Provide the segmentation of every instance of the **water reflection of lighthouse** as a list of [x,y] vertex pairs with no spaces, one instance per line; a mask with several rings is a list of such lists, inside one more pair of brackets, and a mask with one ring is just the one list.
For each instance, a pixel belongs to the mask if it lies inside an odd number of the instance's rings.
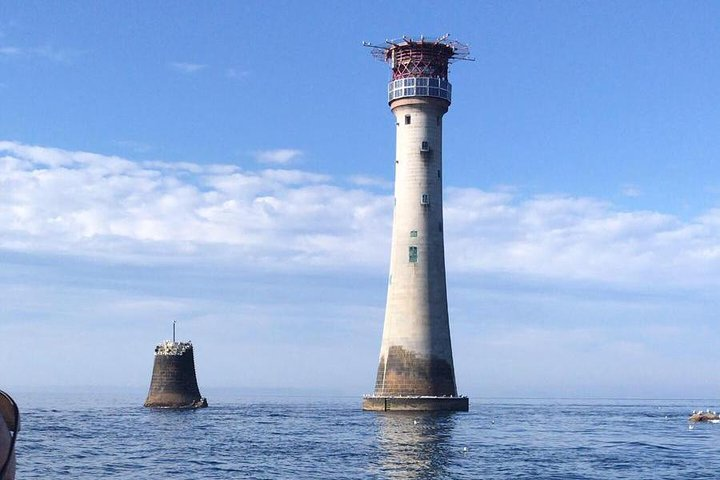
[[383,478],[400,479],[423,479],[446,478],[450,475],[448,468],[449,462],[457,452],[450,446],[456,419],[452,413],[395,413],[378,415],[376,419],[379,454],[377,460],[370,465],[370,472]]

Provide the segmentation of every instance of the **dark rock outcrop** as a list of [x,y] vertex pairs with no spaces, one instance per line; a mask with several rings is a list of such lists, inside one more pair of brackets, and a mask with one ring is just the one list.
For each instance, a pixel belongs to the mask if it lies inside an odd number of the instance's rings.
[[720,415],[713,411],[708,411],[703,412],[702,410],[698,412],[693,411],[688,420],[691,422],[720,422]]

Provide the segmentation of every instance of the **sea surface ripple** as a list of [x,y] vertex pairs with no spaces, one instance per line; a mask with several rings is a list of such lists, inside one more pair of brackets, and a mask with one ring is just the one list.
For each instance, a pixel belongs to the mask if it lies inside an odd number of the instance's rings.
[[690,429],[686,418],[690,410],[706,406],[695,401],[629,400],[539,400],[471,399],[470,413],[441,414],[361,412],[359,398],[276,397],[272,396],[209,398],[210,408],[193,411],[167,411],[142,408],[143,398],[127,394],[105,394],[89,398],[79,392],[64,395],[32,393],[15,394],[22,408],[22,429],[18,443],[18,479],[50,479],[66,477],[76,479],[128,478],[217,479],[281,479],[300,478],[393,479],[712,479],[720,478],[720,425],[700,424]]

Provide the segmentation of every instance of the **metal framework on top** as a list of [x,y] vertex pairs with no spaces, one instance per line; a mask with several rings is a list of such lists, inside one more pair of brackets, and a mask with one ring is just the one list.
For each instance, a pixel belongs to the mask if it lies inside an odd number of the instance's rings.
[[389,64],[392,70],[392,80],[417,77],[437,78],[447,80],[448,76],[448,65],[456,60],[467,60],[471,61],[475,60],[469,57],[469,46],[454,40],[448,40],[449,33],[434,40],[427,40],[421,35],[418,41],[406,36],[398,40],[386,40],[386,46],[374,45],[364,41],[363,45],[372,48],[372,55],[377,59]]

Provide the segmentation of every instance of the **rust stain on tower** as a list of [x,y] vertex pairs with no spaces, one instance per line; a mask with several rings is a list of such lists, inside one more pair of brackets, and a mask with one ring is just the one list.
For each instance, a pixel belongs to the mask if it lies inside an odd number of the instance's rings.
[[468,47],[445,36],[431,40],[404,37],[379,46],[367,44],[376,58],[391,65],[392,77],[388,85],[388,102],[396,121],[395,195],[390,272],[382,343],[374,393],[363,398],[363,410],[468,410],[468,399],[457,394],[449,327],[444,250],[442,199],[442,134],[443,118],[452,101],[452,86],[448,78],[448,65],[456,60],[470,60]]

